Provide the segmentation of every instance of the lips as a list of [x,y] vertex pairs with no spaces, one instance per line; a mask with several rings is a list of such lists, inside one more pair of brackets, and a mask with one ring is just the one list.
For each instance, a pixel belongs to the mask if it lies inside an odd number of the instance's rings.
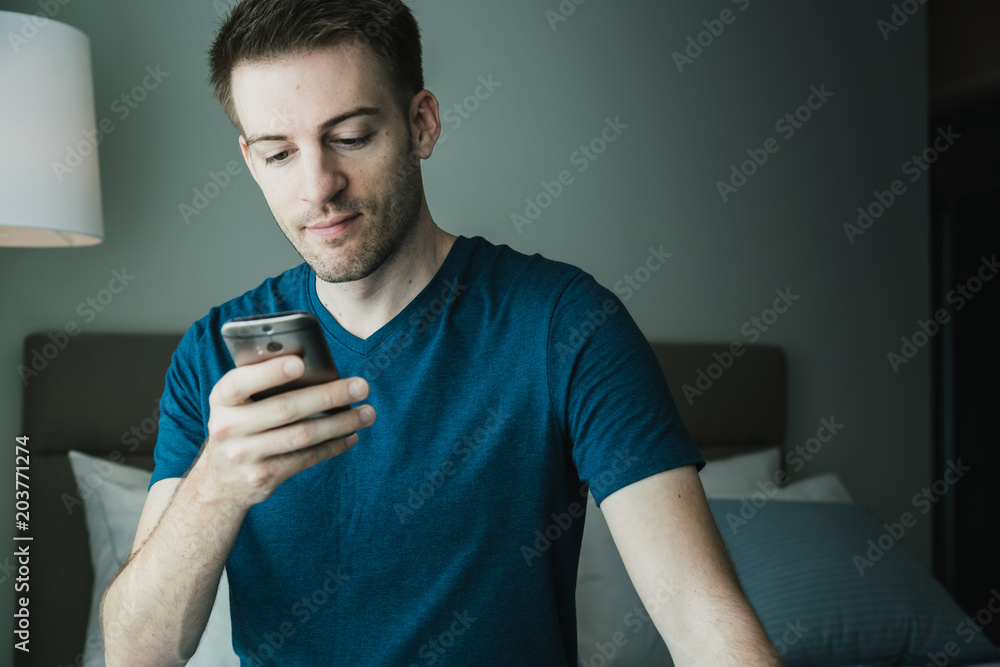
[[360,214],[356,213],[327,220],[318,222],[308,226],[307,228],[312,230],[321,229],[328,229],[352,220]]
[[326,238],[330,238],[338,235],[346,231],[350,226],[361,214],[358,213],[350,215],[337,217],[315,223],[306,228],[308,232],[315,236]]

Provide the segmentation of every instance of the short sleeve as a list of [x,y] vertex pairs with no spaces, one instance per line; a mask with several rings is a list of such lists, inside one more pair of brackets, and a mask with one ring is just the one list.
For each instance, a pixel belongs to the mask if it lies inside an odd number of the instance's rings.
[[692,464],[699,470],[706,465],[682,421],[659,364],[648,342],[620,300],[585,272],[580,272],[567,286],[559,298],[549,328],[546,359],[550,396],[565,434],[572,446],[572,457],[581,481],[587,483],[598,505],[611,493],[641,479],[665,470]]
[[162,479],[182,477],[193,464],[207,435],[202,405],[201,379],[199,369],[199,351],[202,334],[197,323],[189,328],[172,356],[171,363],[166,375],[164,391],[161,397],[157,441],[154,448],[154,469],[149,487]]

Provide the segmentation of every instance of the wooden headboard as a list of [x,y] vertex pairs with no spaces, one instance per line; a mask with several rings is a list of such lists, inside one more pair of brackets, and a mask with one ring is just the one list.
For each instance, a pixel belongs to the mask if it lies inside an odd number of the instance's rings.
[[[32,567],[31,588],[31,653],[14,651],[15,666],[69,667],[81,664],[93,581],[85,520],[66,451],[73,449],[152,470],[159,398],[172,354],[182,334],[111,334],[87,333],[72,338],[24,388],[23,433],[30,436]],[[786,361],[782,349],[772,346],[749,346],[725,368],[717,357],[725,358],[730,344],[682,343],[652,343],[684,422],[707,459],[784,444],[786,417]],[[52,339],[44,333],[31,335],[25,340],[24,360],[30,366],[33,350],[48,354]]]

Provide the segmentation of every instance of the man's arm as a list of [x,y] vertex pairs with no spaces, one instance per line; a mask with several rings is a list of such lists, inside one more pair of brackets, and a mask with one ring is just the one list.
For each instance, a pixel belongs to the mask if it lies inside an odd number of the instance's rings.
[[132,551],[124,566],[111,581],[101,600],[100,617],[105,646],[106,661],[109,666],[135,664],[158,665],[183,665],[193,654],[206,627],[224,566],[246,512],[245,508],[234,508],[202,494],[203,481],[196,465],[186,477],[160,480],[151,489],[143,510]]
[[630,577],[677,665],[736,666],[779,666],[783,664],[744,594],[724,543],[715,523],[695,467],[689,465],[652,475],[615,491],[602,502],[601,507]]
[[365,398],[369,388],[363,380],[348,378],[285,393],[258,401],[249,400],[254,394],[303,375],[303,361],[294,354],[230,370],[214,387],[210,397],[209,436],[186,477],[179,482],[159,480],[150,491],[130,557],[105,592],[99,609],[108,667],[123,665],[183,665],[193,655],[207,623],[222,571],[249,507],[269,498],[282,482],[296,473],[342,453],[359,441],[356,432],[374,422],[375,412],[365,405],[368,418],[362,417],[362,408],[350,409],[324,418],[304,419],[319,412]]

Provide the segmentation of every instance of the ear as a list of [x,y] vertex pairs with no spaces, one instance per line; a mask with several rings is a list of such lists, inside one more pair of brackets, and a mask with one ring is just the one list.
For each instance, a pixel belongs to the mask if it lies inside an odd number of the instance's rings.
[[257,177],[252,159],[249,152],[249,148],[243,135],[239,135],[239,144],[245,161],[254,179],[259,185],[259,181]]
[[421,159],[429,158],[441,134],[441,125],[438,100],[429,90],[422,90],[415,95],[411,101],[408,120],[412,131],[414,155]]

